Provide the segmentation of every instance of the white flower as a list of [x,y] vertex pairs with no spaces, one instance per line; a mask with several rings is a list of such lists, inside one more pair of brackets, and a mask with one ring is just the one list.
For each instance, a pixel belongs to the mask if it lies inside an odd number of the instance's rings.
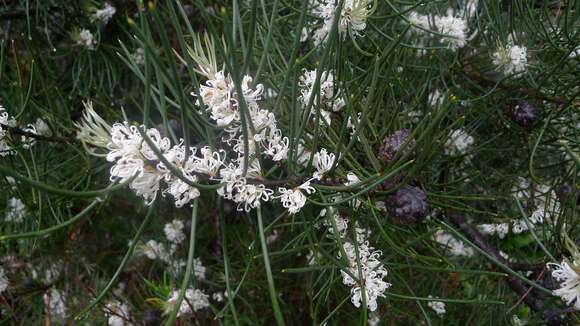
[[302,75],[299,79],[299,86],[301,90],[301,94],[299,100],[305,108],[311,100],[313,101],[311,109],[311,113],[314,117],[317,112],[316,106],[317,104],[316,100],[311,98],[314,94],[320,102],[320,110],[321,118],[319,122],[322,125],[326,124],[331,125],[331,112],[339,112],[345,105],[345,101],[340,94],[335,94],[335,85],[333,73],[329,71],[323,71],[321,74],[318,93],[314,93],[314,83],[315,85],[317,70],[304,70]]
[[580,57],[580,46],[577,46],[576,48],[571,51],[571,53],[570,53],[568,58],[570,58],[571,59]]
[[310,180],[292,189],[288,189],[281,187],[277,189],[280,194],[278,197],[282,203],[283,207],[288,209],[289,214],[295,214],[300,211],[302,207],[306,204],[306,197],[303,192],[303,191],[310,195],[316,191],[310,184]]
[[58,290],[54,288],[50,288],[44,295],[43,298],[44,304],[46,308],[49,312],[52,317],[58,320],[62,320],[65,319],[66,315],[65,298],[63,294]]
[[[440,301],[429,301],[428,304],[429,307],[435,311],[438,316],[441,316],[445,314],[446,312],[445,307],[445,303]],[[429,298],[433,298],[430,294],[429,297]]]
[[145,64],[145,50],[142,48],[137,48],[133,54],[131,56],[136,65],[141,66]]
[[[345,236],[348,226],[348,222],[349,222],[348,218],[341,216],[334,208],[330,207],[329,212],[331,216],[334,220],[338,234],[338,236],[343,237]],[[332,221],[325,220],[324,225],[327,226],[327,230],[330,234],[334,234],[334,227]],[[318,216],[326,216],[327,212],[327,209],[322,209]]]
[[[186,204],[190,202],[201,195],[198,189],[188,184],[182,180],[176,177],[172,177],[170,181],[167,181],[168,187],[163,191],[163,195],[167,193],[173,196],[175,200],[175,205],[179,208]],[[197,182],[197,176],[188,176],[187,174],[183,173],[185,177],[186,177],[193,182]]]
[[205,280],[206,278],[206,268],[203,264],[200,258],[195,258],[193,264],[194,273],[195,277],[199,280]]
[[193,160],[192,166],[192,170],[198,173],[209,175],[211,177],[215,177],[218,173],[219,169],[224,165],[224,159],[225,153],[223,150],[217,151],[213,151],[207,146],[200,149],[201,156],[199,157],[194,155]]
[[158,242],[154,240],[150,240],[140,247],[140,252],[148,258],[152,260],[159,259],[164,261],[168,261],[169,255],[165,248],[163,244]]
[[[198,311],[209,307],[209,296],[202,291],[198,289],[187,289],[184,296],[183,300],[179,308],[177,316],[178,317],[191,314]],[[176,303],[179,296],[179,290],[174,290],[170,298],[166,303],[165,310],[166,313],[171,313]]]
[[216,292],[212,294],[212,299],[217,302],[223,302],[224,298],[224,295],[220,292]]
[[443,43],[448,43],[448,47],[453,50],[464,47],[466,44],[466,36],[468,29],[467,22],[462,18],[458,17],[454,17],[451,11],[448,11],[447,16],[436,16],[435,24],[438,28],[438,31],[442,34],[446,35],[446,37],[442,37],[440,41]]
[[316,179],[321,180],[324,174],[330,171],[334,164],[336,158],[335,154],[331,153],[329,154],[325,148],[322,148],[319,152],[315,153],[313,159],[313,165],[317,171],[312,175]]
[[288,137],[282,137],[281,129],[276,129],[271,135],[268,141],[268,145],[264,153],[272,157],[272,161],[281,161],[286,159],[288,155],[289,145],[289,141]]
[[106,2],[104,8],[96,10],[95,12],[91,17],[91,21],[100,21],[104,24],[107,24],[114,15],[116,12],[116,8],[110,4],[111,3]]
[[7,290],[9,286],[9,281],[7,277],[4,269],[0,266],[0,294]]
[[0,156],[5,156],[13,154],[14,152],[8,142],[7,143],[8,132],[5,127],[16,127],[16,122],[13,117],[12,117],[5,111],[4,107],[0,104]]
[[559,289],[553,291],[553,295],[560,297],[568,306],[573,304],[573,308],[580,311],[580,261],[576,258],[572,263],[565,259],[560,264],[554,263],[548,263],[549,268],[553,269],[552,275],[557,281],[562,282]]
[[178,244],[184,241],[186,237],[183,231],[184,227],[183,221],[176,219],[169,223],[165,224],[164,228],[164,232],[167,239],[168,240],[173,243]]
[[442,105],[444,100],[445,100],[445,95],[441,93],[438,89],[436,89],[430,93],[428,97],[428,103],[431,107],[436,108]]
[[46,122],[42,119],[41,118],[37,118],[37,119],[33,125],[35,130],[38,135],[46,136],[50,136],[52,133],[49,127]]
[[26,215],[26,207],[22,201],[22,200],[18,198],[13,197],[8,200],[6,210],[5,222],[10,222],[21,223]]
[[259,207],[262,201],[268,202],[274,192],[274,191],[266,187],[262,184],[248,184],[245,178],[241,178],[239,183],[234,186],[234,194],[232,200],[238,204],[238,210],[243,210],[249,212],[253,208]]
[[[377,250],[368,245],[368,241],[362,232],[357,235],[358,249],[358,255],[355,247],[351,242],[345,241],[343,247],[350,266],[346,269],[357,278],[353,279],[346,271],[341,270],[341,274],[343,278],[343,284],[351,287],[351,301],[356,308],[361,307],[363,288],[360,284],[364,284],[364,288],[367,308],[371,311],[375,311],[378,307],[377,298],[384,297],[384,293],[391,285],[382,279],[387,276],[388,272],[379,259],[382,255],[381,251]],[[339,259],[342,253],[339,250]]]
[[497,70],[501,72],[505,75],[509,75],[518,73],[526,71],[527,67],[527,49],[525,46],[521,46],[515,45],[510,41],[504,46],[499,46],[497,50],[493,54],[493,63],[496,67]]
[[95,40],[93,35],[90,30],[86,29],[82,29],[79,34],[79,36],[78,43],[85,46],[86,48],[90,50],[94,50],[96,44],[96,40]]
[[130,322],[131,317],[129,307],[124,303],[117,301],[111,301],[106,304],[103,310],[105,314],[109,326],[119,326],[132,325]]
[[461,129],[457,129],[452,132],[447,141],[445,145],[445,153],[449,155],[462,155],[466,153],[468,149],[474,142],[474,138],[468,134],[465,130]]
[[473,248],[465,246],[465,244],[451,235],[439,229],[434,235],[434,240],[445,247],[450,256],[461,256],[470,257],[475,254]]
[[381,320],[378,314],[372,313],[374,314],[370,314],[368,320],[368,325],[371,326],[378,326]]
[[[355,125],[352,121],[352,117],[349,116],[347,122],[347,129],[351,130],[350,131],[350,135],[353,136],[356,132],[356,125],[359,125],[361,122],[361,118],[362,114],[363,113],[359,112],[357,114],[357,120],[356,118],[357,123]],[[361,139],[357,137],[359,136],[356,137],[359,139]]]
[[[208,79],[204,85],[200,85],[200,93],[203,103],[211,113],[210,117],[221,127],[228,125],[239,118],[238,108],[234,104],[233,94],[234,92],[234,85],[230,75],[226,76],[222,70],[214,74],[213,79]],[[199,105],[201,104],[198,99],[196,104]],[[195,97],[195,92],[191,94]]]
[[[369,4],[370,0],[345,0],[338,20],[338,25],[337,27],[340,35],[344,37],[349,30],[349,29],[353,32],[353,36],[359,35],[366,27],[366,19],[372,14],[371,9]],[[313,14],[323,20],[323,25],[315,31],[314,38],[315,45],[319,45],[326,40],[328,35],[331,31],[335,13],[337,9],[337,4],[340,3],[333,0],[320,0],[320,3],[315,5],[313,9]]]
[[452,10],[448,10],[447,15],[443,16],[436,15],[430,16],[420,14],[416,12],[411,12],[408,18],[413,27],[413,31],[420,34],[426,34],[435,35],[427,31],[433,31],[445,35],[440,37],[439,41],[444,44],[446,43],[448,47],[453,50],[456,50],[465,46],[467,42],[468,25],[466,20],[458,16],[454,16]]

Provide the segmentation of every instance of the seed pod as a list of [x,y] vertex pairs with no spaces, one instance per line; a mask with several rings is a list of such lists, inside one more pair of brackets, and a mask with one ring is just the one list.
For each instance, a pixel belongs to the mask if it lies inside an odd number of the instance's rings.
[[396,224],[403,225],[414,225],[424,220],[428,212],[429,208],[426,196],[423,190],[417,187],[406,185],[387,197],[385,201],[387,210]]
[[401,155],[407,154],[417,142],[412,138],[411,133],[409,129],[401,129],[388,136],[384,138],[382,145],[379,150],[378,156],[380,160],[386,163],[391,162],[397,153],[401,152]]
[[506,113],[511,120],[521,126],[521,127],[528,128],[532,127],[537,121],[539,117],[539,110],[528,102],[523,100],[519,100],[515,106],[509,107],[506,111]]

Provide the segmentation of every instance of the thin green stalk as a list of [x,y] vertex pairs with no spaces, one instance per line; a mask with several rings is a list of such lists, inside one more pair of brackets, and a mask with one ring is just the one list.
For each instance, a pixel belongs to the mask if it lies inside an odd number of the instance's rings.
[[261,211],[261,207],[257,206],[257,215],[259,231],[259,235],[261,244],[265,267],[267,275],[268,284],[270,297],[276,321],[278,325],[285,325],[283,317],[281,313],[280,308],[277,297],[277,293],[275,287],[274,280],[272,274],[267,248]]
[[197,219],[198,202],[198,198],[196,198],[193,204],[191,221],[190,240],[189,246],[188,257],[185,274],[179,291],[179,295],[172,311],[169,318],[165,321],[165,326],[173,326],[179,310],[185,295],[186,289],[189,283],[193,269],[193,265],[195,244],[195,235]]
[[94,200],[94,201],[73,217],[65,222],[45,229],[40,230],[16,234],[6,235],[0,236],[0,241],[25,238],[41,237],[64,228],[74,223],[87,215],[101,200]]
[[89,312],[97,305],[98,305],[108,292],[117,280],[121,273],[125,267],[129,260],[133,255],[134,250],[145,228],[145,227],[149,225],[149,221],[153,213],[155,205],[152,203],[148,210],[144,219],[132,240],[131,244],[113,276],[105,287],[100,292],[95,299],[92,300],[90,304],[81,311],[75,318],[75,320],[83,319],[87,317]]

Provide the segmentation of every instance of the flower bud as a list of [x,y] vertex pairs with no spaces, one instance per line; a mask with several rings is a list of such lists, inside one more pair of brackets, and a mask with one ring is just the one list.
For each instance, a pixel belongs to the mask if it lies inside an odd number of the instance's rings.
[[522,127],[526,128],[530,128],[535,124],[539,117],[539,110],[528,102],[523,100],[519,100],[516,105],[507,109],[506,112],[509,118],[514,122]]

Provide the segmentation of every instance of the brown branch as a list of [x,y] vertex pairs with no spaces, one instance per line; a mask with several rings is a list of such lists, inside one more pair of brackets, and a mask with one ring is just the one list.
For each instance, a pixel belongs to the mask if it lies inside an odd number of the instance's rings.
[[10,133],[27,137],[42,141],[52,142],[68,144],[75,143],[77,142],[75,138],[70,137],[48,136],[39,135],[31,132],[26,131],[17,127],[14,127],[3,124],[0,124],[0,127],[9,131]]
[[[567,318],[562,314],[566,312],[556,308],[548,308],[543,299],[539,297],[532,287],[528,287],[522,280],[515,276],[510,274],[508,277],[508,283],[511,289],[520,296],[521,299],[533,310],[537,312],[541,312],[544,320],[550,325],[557,325],[566,324]],[[510,263],[500,255],[499,250],[492,246],[482,234],[474,227],[467,222],[463,216],[456,212],[450,212],[449,217],[452,223],[460,229],[466,237],[484,251],[503,264],[510,266]]]

